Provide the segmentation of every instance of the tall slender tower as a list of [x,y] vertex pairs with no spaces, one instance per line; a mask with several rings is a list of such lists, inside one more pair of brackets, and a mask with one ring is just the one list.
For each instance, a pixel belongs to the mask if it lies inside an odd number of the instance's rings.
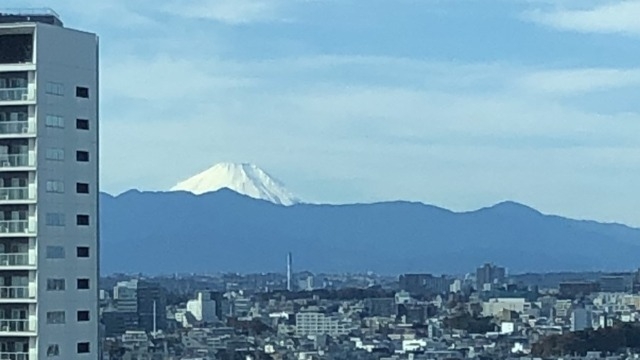
[[98,189],[98,40],[96,35],[66,28],[56,13],[50,10],[0,12],[0,358],[32,360],[43,359],[99,359],[98,312]]
[[288,251],[287,258],[287,288],[288,292],[293,290],[292,283],[292,270],[293,272],[292,265],[292,253]]

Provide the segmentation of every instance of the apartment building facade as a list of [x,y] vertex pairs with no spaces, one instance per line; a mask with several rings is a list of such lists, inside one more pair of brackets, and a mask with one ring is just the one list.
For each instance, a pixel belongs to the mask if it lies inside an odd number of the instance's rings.
[[58,359],[99,359],[98,326],[98,275],[99,271],[98,202],[98,40],[96,35],[64,27],[58,15],[48,10],[0,13],[0,358],[13,360]]

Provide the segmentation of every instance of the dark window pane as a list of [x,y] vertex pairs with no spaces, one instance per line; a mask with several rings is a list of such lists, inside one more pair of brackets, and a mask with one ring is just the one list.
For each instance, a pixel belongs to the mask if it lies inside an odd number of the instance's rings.
[[89,130],[89,120],[85,119],[76,119],[76,128],[78,129],[85,130]]
[[85,87],[76,87],[76,96],[82,98],[89,98],[89,89]]
[[90,312],[86,310],[80,310],[82,311],[77,311],[77,321],[80,322],[89,321],[90,319]]
[[82,247],[77,247],[77,257],[82,258],[88,258],[90,255],[90,251],[89,247],[80,246]]
[[77,289],[84,290],[89,289],[89,279],[77,279]]
[[89,152],[87,151],[76,151],[76,160],[80,162],[88,162],[89,160]]
[[88,342],[83,342],[81,343],[77,343],[77,353],[89,353],[90,351],[90,343]]
[[89,215],[77,215],[77,225],[79,225],[88,226],[90,223],[89,219]]
[[79,194],[88,194],[89,192],[89,184],[87,183],[76,183],[76,192]]

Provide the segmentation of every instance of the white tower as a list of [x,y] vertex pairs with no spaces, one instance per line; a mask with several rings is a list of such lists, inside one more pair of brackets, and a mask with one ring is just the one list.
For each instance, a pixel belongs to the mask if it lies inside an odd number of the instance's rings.
[[292,285],[292,270],[293,272],[292,265],[292,254],[290,251],[287,255],[287,291],[291,291],[293,290]]
[[65,28],[56,13],[49,10],[35,11],[0,12],[0,359],[99,359],[98,312],[98,74],[98,40],[96,35]]

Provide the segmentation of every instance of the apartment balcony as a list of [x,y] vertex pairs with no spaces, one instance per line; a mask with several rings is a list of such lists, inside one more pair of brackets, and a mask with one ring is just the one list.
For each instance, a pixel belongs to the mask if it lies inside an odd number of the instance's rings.
[[35,167],[35,157],[27,153],[23,153],[19,154],[0,154],[0,171],[5,170],[13,170],[25,168],[30,168]]
[[35,123],[32,121],[0,121],[0,137],[10,137],[29,135],[35,135]]
[[27,352],[0,352],[0,360],[30,360],[29,353]]
[[3,103],[19,104],[27,102],[33,102],[35,99],[35,92],[33,87],[16,87],[14,88],[0,88],[0,103],[5,104]]
[[33,201],[35,200],[35,189],[30,191],[29,187],[0,187],[0,204],[12,204]]
[[24,300],[31,300],[35,299],[35,291],[32,291],[28,285],[26,286],[0,286],[0,301],[5,302],[14,302]]
[[11,336],[16,335],[15,333],[31,333],[35,331],[34,327],[32,327],[28,319],[0,319],[0,337],[5,333],[12,333]]
[[16,236],[27,235],[31,235],[35,234],[35,230],[36,228],[35,223],[27,219],[23,220],[0,220],[0,236],[7,235]]
[[31,268],[35,266],[35,259],[32,259],[28,253],[0,253],[0,270],[19,270],[23,268]]

